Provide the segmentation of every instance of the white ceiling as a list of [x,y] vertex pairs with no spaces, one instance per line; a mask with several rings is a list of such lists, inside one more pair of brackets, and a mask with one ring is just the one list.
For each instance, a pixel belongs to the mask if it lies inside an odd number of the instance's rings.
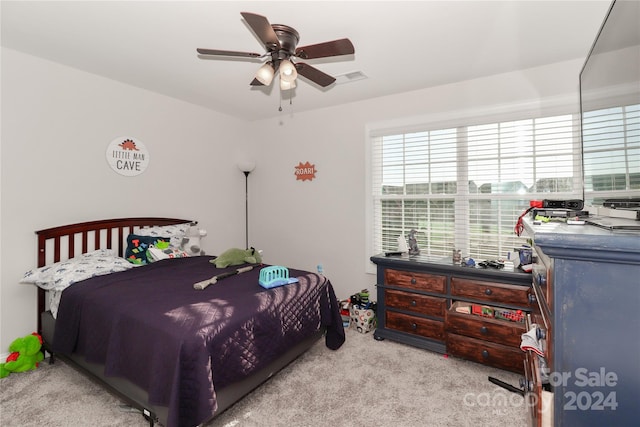
[[303,80],[293,92],[292,107],[288,107],[290,92],[283,92],[283,105],[300,112],[573,59],[585,59],[610,5],[610,0],[536,1],[254,1],[100,1],[5,1],[1,2],[2,46],[40,57],[248,120],[256,120],[278,115],[279,91],[273,88],[250,88],[250,84],[261,60],[236,59],[228,60],[198,58],[196,47],[263,53],[263,48],[239,14],[244,11],[266,16],[271,23],[293,26],[301,35],[300,46],[348,37],[355,45],[355,54],[344,57],[313,60],[307,62],[333,77],[360,70],[368,79],[322,87]]

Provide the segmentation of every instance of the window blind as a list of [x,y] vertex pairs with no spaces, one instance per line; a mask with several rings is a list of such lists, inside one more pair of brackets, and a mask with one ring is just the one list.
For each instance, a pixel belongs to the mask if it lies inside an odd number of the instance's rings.
[[640,188],[640,104],[595,110],[583,113],[583,139],[585,182],[585,197],[587,201],[596,204],[601,204],[605,199],[610,198],[632,196],[636,197]]
[[517,219],[529,205],[529,200],[543,197],[582,198],[578,115],[558,116],[489,123],[441,129],[427,129],[403,133],[371,135],[373,222],[373,253],[397,250],[399,237],[405,238],[412,229],[417,231],[417,241],[422,254],[449,256],[453,248],[462,250],[464,255],[479,259],[495,259],[520,246],[525,239],[515,236],[514,229]]

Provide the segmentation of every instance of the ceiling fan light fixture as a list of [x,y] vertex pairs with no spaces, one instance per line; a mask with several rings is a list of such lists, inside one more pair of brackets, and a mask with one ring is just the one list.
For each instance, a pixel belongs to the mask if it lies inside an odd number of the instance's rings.
[[280,81],[280,89],[283,90],[288,90],[292,89],[296,87],[296,83],[295,80],[289,82],[281,78]]
[[284,58],[280,63],[279,67],[281,80],[283,80],[290,83],[294,82],[298,74],[296,69],[292,62]]
[[259,82],[266,86],[270,85],[273,79],[274,75],[274,70],[271,60],[262,65],[258,70],[255,77]]
[[[279,76],[281,89],[286,90],[295,87],[298,74],[325,89],[336,82],[335,78],[310,65],[298,60],[309,60],[350,55],[355,53],[354,47],[350,40],[345,38],[303,46],[297,46],[300,39],[299,33],[293,28],[287,25],[273,24],[264,16],[248,12],[241,12],[241,16],[262,45],[266,52],[263,54],[251,52],[196,48],[198,56],[223,56],[243,58],[270,58],[269,62],[263,63],[250,83],[251,87],[271,85],[275,76]],[[295,63],[290,59],[294,59]]]

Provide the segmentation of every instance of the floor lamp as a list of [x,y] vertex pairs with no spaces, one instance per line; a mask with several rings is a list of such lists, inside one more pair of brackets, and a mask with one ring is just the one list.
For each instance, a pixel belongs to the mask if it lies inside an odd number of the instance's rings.
[[248,208],[248,177],[251,172],[255,169],[255,162],[243,162],[238,164],[238,168],[244,173],[245,177],[245,233],[246,249],[249,249],[248,236],[248,213],[249,215]]

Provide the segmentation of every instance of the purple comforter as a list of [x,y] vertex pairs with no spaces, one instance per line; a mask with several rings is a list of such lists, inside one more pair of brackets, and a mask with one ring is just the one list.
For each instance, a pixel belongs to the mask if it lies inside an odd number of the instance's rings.
[[57,318],[53,347],[54,351],[67,354],[74,352],[83,355],[87,361],[105,364],[105,376],[122,376],[148,391],[150,403],[168,407],[168,426],[195,426],[211,418],[217,407],[215,390],[248,376],[268,364],[293,345],[323,327],[327,327],[326,346],[332,349],[340,348],[345,339],[337,301],[330,281],[313,273],[290,269],[290,276],[300,278],[298,283],[267,290],[258,285],[259,268],[223,280],[201,291],[193,289],[192,284],[237,267],[218,269],[208,261],[213,257],[194,257],[160,261],[150,265],[91,279],[72,285],[63,292]]

